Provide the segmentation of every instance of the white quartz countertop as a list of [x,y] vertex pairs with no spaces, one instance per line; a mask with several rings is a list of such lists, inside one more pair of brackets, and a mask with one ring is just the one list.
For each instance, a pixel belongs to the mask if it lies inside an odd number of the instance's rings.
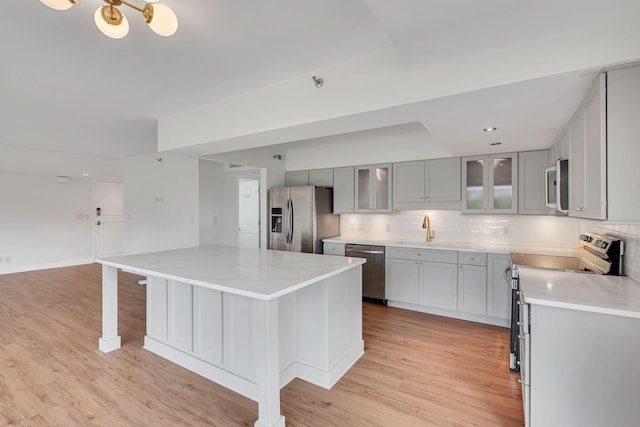
[[271,250],[241,248],[216,245],[105,258],[96,261],[102,264],[115,267],[145,276],[154,276],[210,288],[226,292],[264,300],[274,299],[364,263],[364,259]]
[[615,276],[566,272],[528,268],[519,266],[520,285],[524,295],[525,302],[535,304],[629,317],[640,318],[640,283],[624,276]]
[[565,256],[574,256],[577,248],[559,248],[516,245],[496,244],[491,244],[476,242],[459,242],[435,240],[428,242],[422,240],[390,238],[368,238],[360,237],[340,236],[336,237],[323,239],[323,242],[331,243],[348,244],[380,245],[387,247],[399,247],[425,249],[452,250],[458,251],[477,252],[500,254],[520,253]]
[[350,237],[341,236],[339,237],[323,239],[323,242],[374,245],[378,245],[394,247],[416,248],[421,249],[431,249],[450,250],[476,252],[482,252],[504,254],[509,254],[509,248],[504,245],[497,245],[477,243],[471,243],[453,242],[433,240],[432,242],[428,242],[419,240],[405,239],[394,239]]

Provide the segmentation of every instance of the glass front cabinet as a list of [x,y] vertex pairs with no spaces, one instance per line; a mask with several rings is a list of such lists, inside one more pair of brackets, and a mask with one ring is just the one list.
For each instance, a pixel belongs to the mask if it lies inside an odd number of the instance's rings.
[[502,153],[504,154],[462,157],[462,179],[464,187],[462,210],[466,213],[517,214],[518,200],[517,193],[518,185],[517,181],[518,173],[517,169],[518,161],[517,153]]
[[381,164],[377,165],[355,166],[355,203],[356,201],[355,211],[362,213],[370,213],[374,212],[379,213],[392,212],[391,188],[392,170],[391,164]]

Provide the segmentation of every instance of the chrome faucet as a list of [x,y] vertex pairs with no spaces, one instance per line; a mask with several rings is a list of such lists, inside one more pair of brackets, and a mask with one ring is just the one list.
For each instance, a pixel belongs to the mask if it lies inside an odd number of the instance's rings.
[[431,242],[431,234],[430,223],[430,219],[428,215],[425,215],[423,221],[422,228],[427,230],[426,235],[426,242]]

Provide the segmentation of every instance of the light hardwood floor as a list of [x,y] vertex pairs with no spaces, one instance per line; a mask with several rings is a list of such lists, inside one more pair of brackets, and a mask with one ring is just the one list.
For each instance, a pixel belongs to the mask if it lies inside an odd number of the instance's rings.
[[[0,276],[0,425],[53,426],[251,426],[257,417],[257,404],[142,349],[145,326],[145,287],[137,284],[138,276],[119,272],[119,329],[123,344],[120,350],[105,354],[98,350],[98,338],[101,333],[101,270],[99,264]],[[295,379],[281,391],[282,411],[288,426],[522,426],[523,418],[518,379],[508,371],[508,333],[505,329],[365,303],[363,313],[365,355],[330,391]]]

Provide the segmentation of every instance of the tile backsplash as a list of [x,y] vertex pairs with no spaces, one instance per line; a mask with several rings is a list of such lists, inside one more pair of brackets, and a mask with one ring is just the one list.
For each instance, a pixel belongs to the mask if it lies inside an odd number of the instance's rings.
[[532,215],[464,215],[457,211],[400,211],[390,214],[341,214],[341,236],[398,239],[424,239],[427,233],[422,227],[424,215],[429,214],[431,228],[435,233],[434,241],[446,241],[499,244],[519,246],[565,248],[578,248],[578,234],[589,231],[610,235],[625,241],[625,252],[623,260],[624,274],[640,282],[640,225],[613,225],[600,222],[563,217]]

